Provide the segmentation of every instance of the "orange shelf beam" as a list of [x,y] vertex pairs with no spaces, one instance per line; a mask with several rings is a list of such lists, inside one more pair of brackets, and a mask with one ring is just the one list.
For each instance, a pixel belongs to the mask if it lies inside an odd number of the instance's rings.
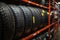
[[35,5],[39,7],[43,7],[43,8],[47,9],[49,8],[43,5],[39,4],[38,4],[34,2],[32,2],[28,0],[22,0],[22,1],[30,4]]
[[58,0],[53,0],[54,3],[58,3],[56,1]]
[[57,22],[50,24],[52,25],[47,25],[47,26],[39,30],[32,34],[31,34],[28,36],[24,38],[20,39],[21,40],[28,40],[32,38],[45,30],[49,28],[56,23]]
[[56,8],[51,6],[51,8],[55,10]]

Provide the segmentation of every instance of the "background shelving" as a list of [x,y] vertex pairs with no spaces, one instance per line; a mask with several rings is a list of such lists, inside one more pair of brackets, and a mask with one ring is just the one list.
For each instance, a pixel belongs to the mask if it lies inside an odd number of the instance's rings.
[[[58,18],[57,20],[57,21],[56,21],[51,24],[50,23],[50,13],[51,9],[55,10],[57,9],[53,6],[51,6],[51,2],[50,4],[51,0],[48,0],[48,4],[49,6],[48,7],[41,4],[38,4],[29,0],[24,0],[22,1],[28,4],[34,5],[40,7],[47,9],[48,9],[48,25],[41,29],[37,31],[36,32],[29,35],[21,39],[22,40],[28,40],[34,37],[40,33],[46,30],[47,28],[48,30],[48,36],[49,34],[48,40],[50,40],[50,30],[51,26],[55,26],[53,27],[54,31],[53,35],[54,35],[53,39],[55,40],[55,33],[57,32],[58,26]],[[57,0],[53,0],[53,1],[56,5],[57,1]]]

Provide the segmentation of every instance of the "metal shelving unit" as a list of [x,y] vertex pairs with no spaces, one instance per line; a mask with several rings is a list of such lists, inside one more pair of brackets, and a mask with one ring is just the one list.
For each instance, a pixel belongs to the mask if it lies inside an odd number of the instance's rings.
[[[48,39],[50,40],[50,28],[53,24],[54,28],[53,26],[54,30],[54,38],[53,39],[55,40],[55,33],[57,32],[58,26],[58,18],[57,21],[50,24],[50,13],[51,9],[55,9],[54,10],[57,8],[51,6],[50,3],[51,0],[47,0],[49,1],[49,5],[48,3],[49,7],[45,6],[41,4],[38,4],[34,2],[32,2],[29,0],[23,0],[24,3],[25,1],[25,3],[34,5],[40,7],[47,9],[48,9],[48,25],[41,29],[37,31],[36,32],[29,35],[21,39],[22,40],[28,40],[34,37],[40,33],[46,30],[47,28],[48,30],[49,38]],[[57,0],[53,1],[56,3]]]

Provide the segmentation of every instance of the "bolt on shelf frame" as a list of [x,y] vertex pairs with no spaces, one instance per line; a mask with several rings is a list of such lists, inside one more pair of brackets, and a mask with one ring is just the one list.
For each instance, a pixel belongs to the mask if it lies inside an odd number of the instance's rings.
[[[49,2],[48,6],[49,5],[48,7],[47,7],[41,4],[38,4],[34,2],[32,2],[29,0],[22,0],[23,2],[34,5],[47,9],[48,9],[48,25],[41,29],[37,31],[36,32],[29,35],[19,40],[28,40],[34,37],[40,33],[46,30],[47,28],[48,30],[49,38],[48,39],[50,40],[50,28],[53,24],[54,28],[53,26],[54,30],[54,35],[53,40],[55,40],[55,33],[57,32],[58,26],[58,21],[54,22],[51,24],[50,23],[50,14],[51,8],[55,10],[56,8],[51,6],[50,3],[51,5],[50,1],[52,0],[48,0]],[[54,0],[55,3],[57,0]],[[57,18],[57,20],[58,20],[58,19]]]

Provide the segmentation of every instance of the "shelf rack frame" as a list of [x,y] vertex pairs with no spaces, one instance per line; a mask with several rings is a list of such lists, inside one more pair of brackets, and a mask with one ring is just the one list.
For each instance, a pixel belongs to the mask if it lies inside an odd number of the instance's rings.
[[[36,32],[29,35],[19,40],[28,40],[34,37],[40,33],[46,30],[47,28],[48,30],[49,38],[48,39],[50,40],[50,28],[53,24],[54,28],[53,26],[54,30],[54,36],[53,40],[55,40],[55,33],[57,32],[58,26],[58,21],[54,22],[51,24],[50,23],[50,14],[51,8],[55,10],[56,8],[50,5],[51,4],[50,1],[52,0],[48,0],[49,2],[48,6],[49,5],[48,7],[41,4],[38,4],[34,2],[32,2],[29,0],[21,0],[24,2],[28,4],[30,4],[40,7],[47,9],[48,9],[48,25],[41,29],[37,31]],[[53,1],[56,2],[56,0]],[[58,20],[58,19],[57,18],[57,20]]]

